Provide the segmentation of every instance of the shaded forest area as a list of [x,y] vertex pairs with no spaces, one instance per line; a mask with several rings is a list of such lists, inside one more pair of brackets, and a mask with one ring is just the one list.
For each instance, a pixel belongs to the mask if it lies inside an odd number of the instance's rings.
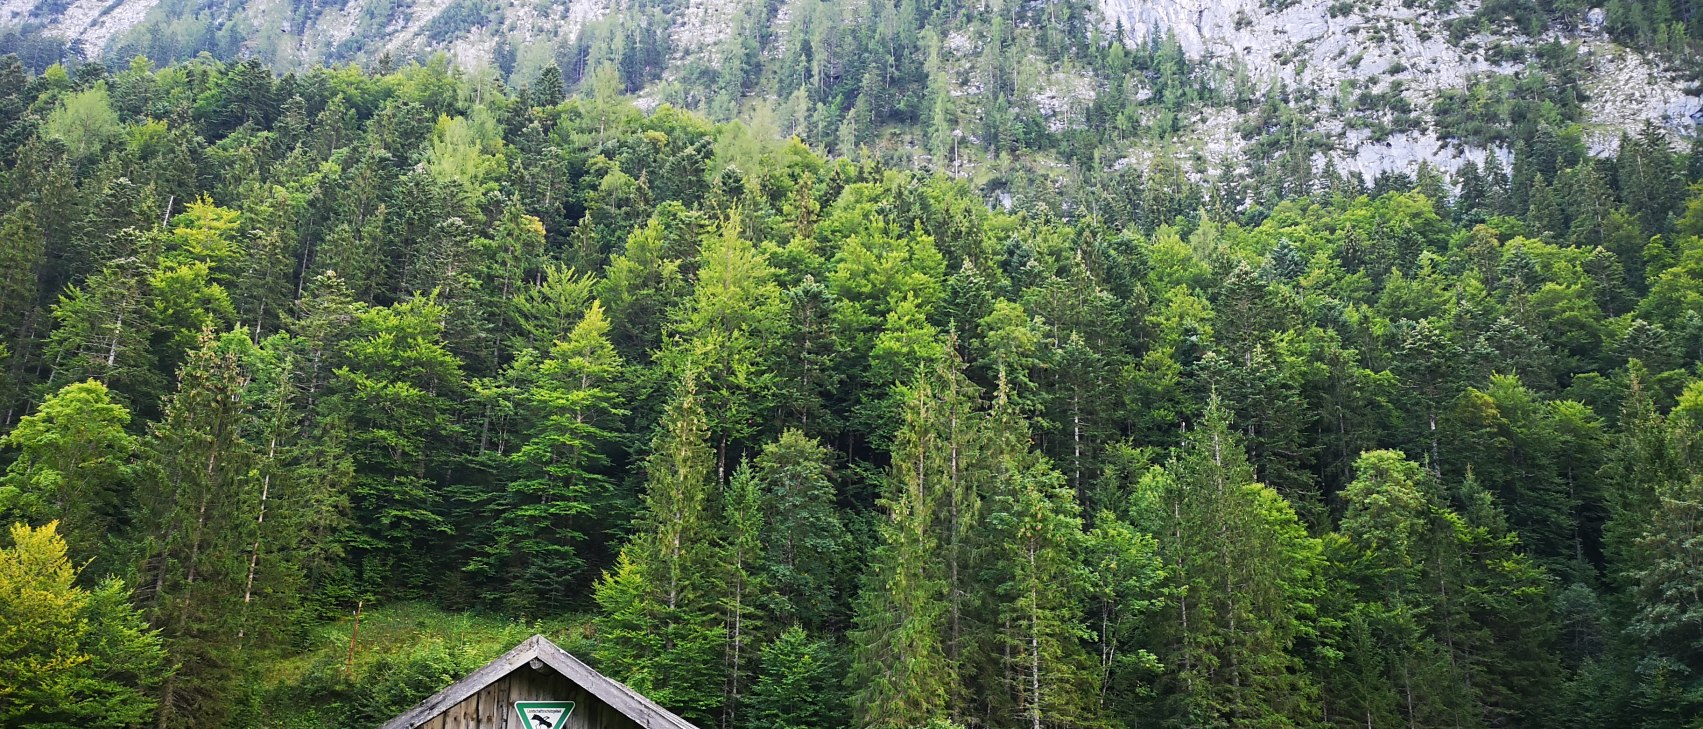
[[0,521],[15,523],[0,547],[0,725],[372,726],[482,659],[394,649],[379,670],[357,676],[325,664],[288,678],[259,675],[262,659],[312,648],[313,627],[360,604],[428,603],[443,610],[557,624],[563,644],[707,729],[867,727],[1696,727],[1703,702],[1703,157],[1675,153],[1657,132],[1624,138],[1617,158],[1588,158],[1574,128],[1538,127],[1511,162],[1363,182],[1329,174],[1281,204],[1248,207],[1236,181],[1131,180],[1079,218],[993,211],[962,182],[840,157],[666,107],[639,113],[610,68],[568,100],[557,72],[519,89],[426,63],[375,74],[347,67],[276,77],[256,62],[28,70],[0,59],[0,463]]

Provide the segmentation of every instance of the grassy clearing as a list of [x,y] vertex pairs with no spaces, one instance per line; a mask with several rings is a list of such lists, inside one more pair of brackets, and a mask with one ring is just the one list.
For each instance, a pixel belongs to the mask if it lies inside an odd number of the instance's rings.
[[349,644],[354,615],[308,628],[300,651],[272,656],[248,666],[248,688],[237,725],[283,729],[328,729],[375,726],[539,632],[574,652],[589,654],[587,621],[575,618],[528,622],[476,612],[450,612],[425,603],[411,602],[374,607],[362,613],[351,670]]

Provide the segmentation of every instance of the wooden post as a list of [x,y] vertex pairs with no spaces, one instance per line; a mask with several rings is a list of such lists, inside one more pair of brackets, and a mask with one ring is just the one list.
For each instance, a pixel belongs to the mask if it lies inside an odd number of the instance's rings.
[[354,658],[356,640],[358,633],[359,622],[364,601],[358,601],[353,625],[351,633],[351,640],[349,648],[345,671],[346,677],[352,677],[353,656]]

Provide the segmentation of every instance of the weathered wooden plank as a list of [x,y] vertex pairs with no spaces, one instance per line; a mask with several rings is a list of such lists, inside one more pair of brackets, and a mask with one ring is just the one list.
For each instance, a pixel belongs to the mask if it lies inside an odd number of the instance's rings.
[[[459,725],[459,729],[476,729],[480,726],[479,715],[482,691],[460,703],[454,710],[455,720]],[[447,729],[457,729],[457,727],[450,727]]]
[[511,691],[513,673],[510,676],[493,684],[480,694],[481,706],[480,719],[482,723],[480,729],[498,729],[517,725],[518,721],[514,716],[512,708]]
[[468,729],[464,717],[467,705],[471,699],[459,703],[446,709],[442,716],[444,729]]
[[497,688],[497,729],[526,729],[514,712],[514,683],[505,683]]
[[592,697],[582,688],[576,685],[572,685],[572,692],[568,700],[574,701],[576,705],[574,710],[570,715],[563,729],[597,729],[604,725],[592,723],[593,719],[598,716],[601,703]]

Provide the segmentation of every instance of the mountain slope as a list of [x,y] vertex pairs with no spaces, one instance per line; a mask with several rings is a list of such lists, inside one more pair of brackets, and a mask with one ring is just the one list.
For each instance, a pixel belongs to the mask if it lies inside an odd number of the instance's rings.
[[617,67],[625,89],[650,104],[669,102],[721,117],[771,115],[778,130],[837,152],[868,146],[892,161],[944,168],[989,188],[1044,192],[1169,159],[1195,180],[1224,175],[1286,179],[1332,171],[1372,179],[1383,173],[1414,174],[1422,163],[1447,172],[1492,157],[1502,167],[1539,125],[1568,128],[1599,154],[1651,124],[1676,143],[1690,136],[1703,103],[1685,78],[1696,63],[1690,27],[1662,0],[1650,9],[1616,0],[1607,9],[1499,1],[1494,4],[1384,0],[1068,0],[1039,4],[862,3],[849,0],[576,0],[563,4],[501,0],[347,0],[343,3],[269,0],[0,0],[0,21],[36,37],[62,39],[84,56],[114,63],[142,53],[159,62],[207,53],[226,58],[256,57],[283,71],[315,64],[424,58],[442,52],[461,68],[488,68],[524,84],[555,65],[570,86],[585,82],[600,64]]
[[1275,10],[1256,0],[1102,0],[1100,8],[1107,22],[1123,28],[1129,39],[1150,39],[1170,33],[1189,56],[1226,59],[1256,79],[1281,82],[1316,97],[1321,105],[1314,119],[1320,129],[1338,139],[1344,167],[1372,176],[1382,171],[1410,169],[1421,160],[1451,170],[1468,158],[1483,162],[1483,150],[1464,151],[1446,143],[1433,124],[1412,124],[1384,138],[1366,127],[1393,121],[1394,112],[1357,108],[1350,98],[1380,91],[1394,92],[1423,117],[1450,91],[1468,89],[1497,77],[1517,76],[1527,71],[1527,61],[1507,49],[1535,47],[1544,42],[1574,42],[1583,61],[1580,83],[1588,133],[1597,149],[1611,147],[1623,129],[1635,129],[1648,122],[1679,133],[1693,125],[1688,115],[1700,109],[1698,99],[1656,60],[1621,46],[1606,35],[1602,10],[1592,10],[1575,32],[1548,31],[1535,38],[1517,34],[1497,34],[1469,25],[1478,7],[1447,10],[1388,0],[1357,4],[1340,0],[1298,0]]

